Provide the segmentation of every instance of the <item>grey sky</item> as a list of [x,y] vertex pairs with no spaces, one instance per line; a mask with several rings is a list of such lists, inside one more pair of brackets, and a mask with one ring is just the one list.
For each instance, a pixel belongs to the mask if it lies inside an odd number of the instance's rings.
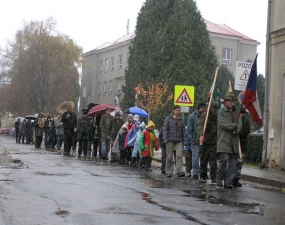
[[[0,24],[0,46],[4,48],[8,40],[13,40],[17,30],[23,27],[23,21],[29,22],[32,20],[44,20],[51,16],[55,18],[57,22],[57,30],[69,36],[77,42],[77,44],[83,47],[84,52],[91,50],[100,45],[106,42],[115,40],[117,38],[126,34],[126,29],[127,19],[130,19],[130,32],[134,31],[136,23],[136,18],[141,7],[145,0],[43,0],[14,0],[4,1],[1,3]],[[196,0],[203,17],[215,23],[224,24],[262,43],[258,47],[259,58],[258,61],[258,72],[264,74],[265,68],[265,38],[266,32],[267,0]]]

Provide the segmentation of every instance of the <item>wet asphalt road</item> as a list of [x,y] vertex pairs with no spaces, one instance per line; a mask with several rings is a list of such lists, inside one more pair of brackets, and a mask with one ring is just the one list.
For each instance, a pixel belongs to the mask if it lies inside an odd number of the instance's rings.
[[57,225],[66,224],[70,225],[113,224],[180,224],[200,224],[204,225],[219,224],[234,224],[238,225],[247,224],[285,224],[285,194],[276,193],[265,190],[253,183],[247,183],[241,188],[235,188],[231,190],[217,189],[215,185],[209,184],[199,184],[197,180],[186,178],[181,179],[164,177],[155,166],[152,171],[147,173],[125,167],[118,166],[98,160],[92,161],[81,161],[74,157],[66,157],[37,150],[31,145],[16,144],[13,137],[0,136],[0,225]]

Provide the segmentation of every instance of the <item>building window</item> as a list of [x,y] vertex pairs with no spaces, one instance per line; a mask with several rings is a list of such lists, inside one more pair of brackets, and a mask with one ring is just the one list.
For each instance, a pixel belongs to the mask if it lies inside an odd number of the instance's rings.
[[113,81],[111,81],[113,80],[109,81],[109,94],[112,94],[113,86]]
[[101,83],[98,83],[98,91],[97,95],[100,96],[101,94]]
[[87,87],[85,85],[83,88],[83,97],[87,97]]
[[117,81],[117,92],[120,93],[121,91],[122,84],[121,81],[123,80],[120,79],[115,80]]
[[99,74],[102,74],[103,68],[103,62],[104,61],[100,60],[99,65]]
[[109,67],[108,62],[109,62],[108,59],[105,59],[105,72],[104,70],[105,73],[108,72],[108,65]]
[[127,53],[127,61],[126,65],[128,68],[129,55],[131,54]]
[[231,65],[232,50],[231,49],[223,48],[222,63],[223,64],[227,65]]
[[123,55],[121,55],[123,54],[119,55],[118,62],[118,69],[122,69]]
[[107,82],[106,80],[103,84],[103,95],[106,95],[107,89]]
[[111,60],[111,71],[114,71],[115,57],[112,57]]

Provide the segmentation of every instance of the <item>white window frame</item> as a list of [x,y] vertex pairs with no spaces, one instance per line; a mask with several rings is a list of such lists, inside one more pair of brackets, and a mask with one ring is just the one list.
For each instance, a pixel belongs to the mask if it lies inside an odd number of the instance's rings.
[[105,59],[105,70],[104,71],[105,73],[108,72],[109,63],[109,59],[107,59],[109,58]]
[[120,93],[121,92],[122,84],[122,80],[121,79],[117,79],[117,83],[116,81],[117,85],[117,92]]
[[130,53],[128,51],[127,56],[127,60],[126,65],[128,68],[129,61],[128,63]]
[[109,83],[109,94],[112,94],[113,88],[113,80],[110,80]]
[[97,95],[100,96],[101,94],[101,83],[98,83],[98,90]]
[[223,48],[222,57],[222,64],[225,65],[231,65],[232,57],[232,49],[227,48]]
[[103,70],[103,60],[100,60],[99,63],[99,74],[102,74]]
[[107,82],[106,80],[103,84],[103,95],[106,95],[107,91]]
[[111,67],[110,71],[114,71],[115,59],[115,57],[111,57]]
[[118,58],[118,68],[119,70],[122,69],[123,59],[123,54],[120,54]]
[[83,96],[84,98],[87,97],[87,88],[84,84],[83,89]]

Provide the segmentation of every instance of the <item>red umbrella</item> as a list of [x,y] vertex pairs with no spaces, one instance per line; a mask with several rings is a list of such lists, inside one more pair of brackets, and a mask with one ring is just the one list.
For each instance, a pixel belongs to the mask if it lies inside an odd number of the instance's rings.
[[87,116],[92,117],[100,115],[104,113],[106,109],[106,108],[110,108],[111,110],[115,110],[115,108],[114,107],[107,104],[99,104],[101,105],[97,105],[91,108],[87,115]]

